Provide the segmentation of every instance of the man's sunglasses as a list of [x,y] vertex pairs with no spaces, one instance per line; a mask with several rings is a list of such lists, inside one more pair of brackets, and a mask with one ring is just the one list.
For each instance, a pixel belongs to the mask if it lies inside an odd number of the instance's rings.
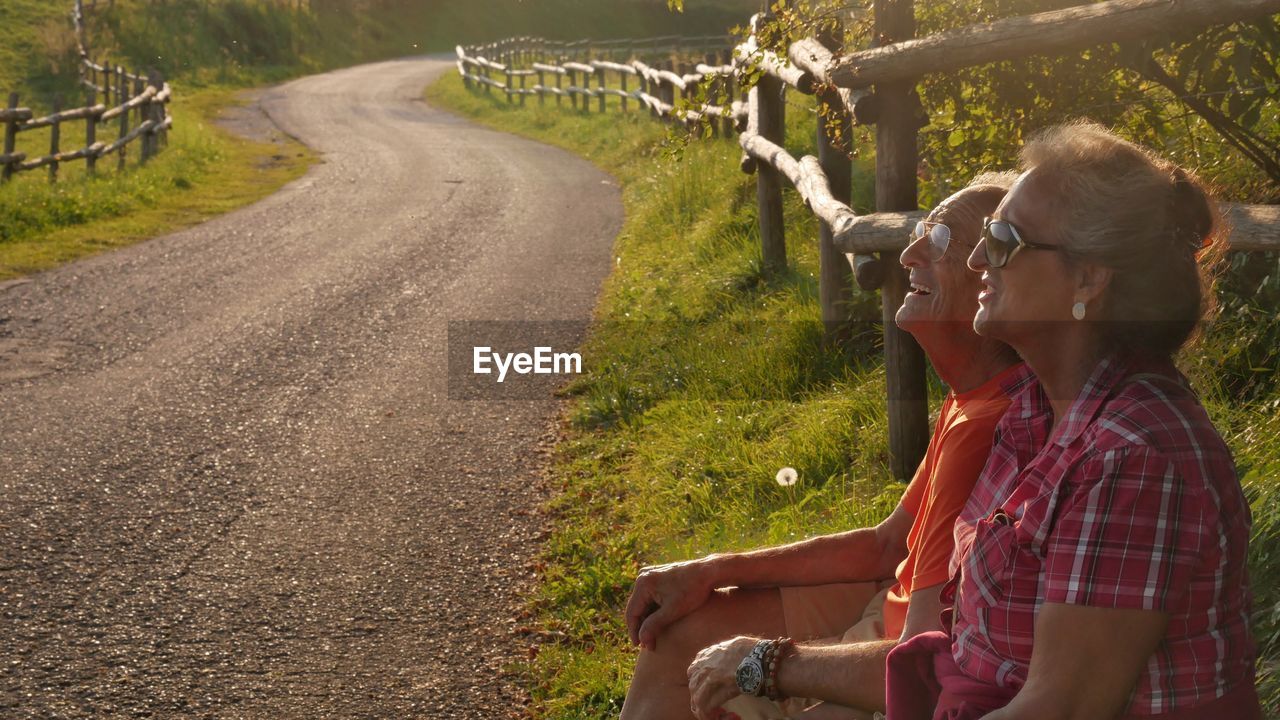
[[935,222],[919,221],[916,225],[911,240],[913,241],[927,237],[929,244],[929,254],[931,262],[937,262],[942,258],[948,249],[951,236],[950,228],[944,224]]
[[1003,268],[1017,251],[1023,248],[1057,251],[1065,251],[1064,246],[1029,242],[1023,239],[1013,225],[1006,221],[986,217],[984,221],[982,238],[984,242],[987,264],[990,268]]

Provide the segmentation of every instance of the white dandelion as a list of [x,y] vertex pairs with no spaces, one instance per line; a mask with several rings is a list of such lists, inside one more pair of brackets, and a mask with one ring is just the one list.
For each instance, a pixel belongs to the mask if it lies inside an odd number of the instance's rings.
[[798,473],[793,467],[782,467],[777,473],[775,479],[780,486],[787,487],[793,486],[798,480]]

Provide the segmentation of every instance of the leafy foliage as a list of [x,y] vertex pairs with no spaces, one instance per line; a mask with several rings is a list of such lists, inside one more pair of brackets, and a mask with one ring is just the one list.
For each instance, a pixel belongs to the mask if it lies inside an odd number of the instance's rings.
[[[1270,17],[1259,21],[1213,27],[1127,45],[1108,44],[1063,57],[1030,57],[926,76],[917,84],[921,107],[921,204],[929,207],[983,170],[1009,168],[1027,137],[1045,127],[1084,116],[1111,127],[1130,139],[1152,147],[1219,186],[1224,197],[1240,201],[1275,202],[1280,196],[1280,76],[1276,73],[1280,48],[1280,19]],[[774,2],[772,22],[758,36],[763,47],[784,55],[789,42],[815,35],[840,21],[845,49],[865,48],[894,39],[874,37],[869,1],[848,4],[829,0]],[[1079,4],[1078,0],[921,0],[915,4],[918,36],[1001,18],[1041,12]]]

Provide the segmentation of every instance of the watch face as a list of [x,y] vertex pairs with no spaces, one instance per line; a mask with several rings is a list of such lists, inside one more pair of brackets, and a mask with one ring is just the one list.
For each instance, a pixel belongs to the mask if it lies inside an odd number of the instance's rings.
[[752,662],[753,658],[748,658],[739,665],[736,674],[737,685],[740,692],[745,695],[757,695],[763,680],[763,669],[758,661]]

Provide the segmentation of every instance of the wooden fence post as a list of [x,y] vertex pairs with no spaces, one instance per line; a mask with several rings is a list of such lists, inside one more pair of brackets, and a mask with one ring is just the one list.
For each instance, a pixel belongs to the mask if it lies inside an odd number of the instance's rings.
[[[637,89],[641,94],[653,95],[652,85],[644,74],[637,73]],[[641,109],[647,109],[651,117],[656,117],[656,113],[649,104],[642,101]]]
[[509,51],[503,54],[504,62],[504,86],[509,106],[515,102],[512,95],[513,85],[511,78],[512,64],[513,54]]
[[[848,305],[851,295],[851,269],[843,253],[835,247],[832,229],[825,223],[819,223],[819,300],[821,314],[827,339],[833,342],[847,337]],[[852,123],[837,93],[828,90],[819,97],[819,101],[826,104],[833,117],[819,111],[817,118],[816,146],[819,163],[828,179],[832,196],[837,200],[847,205],[851,203],[851,162],[844,152],[831,141],[830,134],[833,129],[846,143],[850,141]],[[842,27],[837,24],[834,28],[819,35],[818,40],[836,56],[841,51]]]
[[[907,276],[895,258],[882,254],[881,259],[886,271],[881,293],[887,388],[891,470],[898,479],[906,480],[912,477],[925,451],[929,439],[923,351],[911,336],[896,326],[895,315],[902,303],[908,286]],[[917,184],[917,136],[918,126],[913,81],[876,84],[875,91],[880,111],[876,127],[876,208],[878,212],[913,211],[918,209]],[[886,42],[899,42],[913,37],[915,30],[913,0],[874,0],[875,36]]]
[[[623,72],[619,73],[620,79],[620,88],[624,94],[628,91],[628,73]],[[624,113],[628,112],[628,99],[625,95],[620,97],[620,111]]]
[[[159,103],[154,102],[154,99],[148,99],[144,105],[143,117],[145,121],[151,121],[154,126],[143,136],[142,149],[142,155],[144,163],[157,153],[157,135],[160,122],[157,118],[156,107]],[[157,94],[161,89],[161,85],[158,81],[158,73],[153,69],[148,69],[146,82],[147,86],[152,87]]]
[[[128,100],[127,89],[124,67],[116,65],[117,81],[117,94],[118,104],[122,105]],[[129,112],[120,112],[119,138],[123,139],[128,133],[129,125]],[[118,149],[118,170],[124,170],[126,162],[127,144],[122,144]]]
[[577,93],[572,91],[577,87],[576,78],[578,73],[573,70],[568,70],[567,73],[569,96],[573,110],[576,110],[578,106],[578,97]]
[[[51,127],[50,144],[50,155],[57,156],[60,151],[60,120],[55,119],[53,123]],[[50,163],[48,171],[49,183],[56,183],[58,174],[59,164],[56,159]],[[56,119],[62,108],[62,96],[59,94],[54,96],[52,104],[52,114]]]
[[554,73],[555,81],[555,86],[558,92],[555,95],[557,107],[562,105],[563,96],[561,92],[562,88],[562,74],[557,72],[558,73]]
[[[666,80],[660,77],[656,77],[652,82],[650,86],[652,95],[663,102],[667,102],[667,84]],[[653,64],[653,68],[660,71],[667,70],[667,61],[663,60],[659,60]],[[655,110],[655,114],[662,122],[670,122],[669,116],[662,116],[660,112]]]
[[[782,174],[769,163],[759,163],[757,175],[757,196],[763,265],[766,273],[777,273],[785,270],[787,265],[782,200]],[[784,113],[784,82],[765,72],[751,91],[754,96],[753,108],[756,113],[756,129],[762,138],[784,147],[785,118]]]
[[[676,96],[676,89],[673,83],[666,80],[659,80],[662,91],[662,98],[664,102],[674,107]],[[661,66],[663,70],[674,73],[675,69],[674,60],[667,59],[662,62]],[[666,120],[669,124],[675,121],[674,114],[667,116]]]
[[[86,148],[91,148],[96,142],[96,128],[98,121],[99,115],[95,114],[89,114],[86,118]],[[88,176],[92,177],[96,175],[96,164],[97,154],[91,151],[86,157],[86,169]],[[87,107],[94,107],[97,103],[97,90],[91,87],[87,92]]]
[[[15,113],[11,112],[5,123],[4,146],[5,163],[0,171],[0,182],[7,182],[14,173],[14,164],[11,158],[15,151],[16,146],[17,124]],[[18,92],[11,92],[8,99],[8,109],[13,112],[18,107],[19,96]]]
[[537,78],[539,106],[545,106],[545,72],[542,70],[537,70]]
[[[90,114],[84,121],[84,147],[93,147],[93,143],[97,142],[97,114]],[[97,152],[91,152],[84,157],[84,172],[88,173],[88,177],[93,177],[97,172]],[[84,96],[87,106],[97,105],[97,89],[90,87]]]
[[112,71],[109,65],[108,66],[105,59],[100,63],[103,69],[102,88],[104,103],[109,106],[112,104]]
[[[156,110],[157,120],[160,124],[159,130],[157,152],[160,148],[167,147],[167,138],[168,128],[165,124],[168,118],[167,111],[167,105],[164,101],[157,104]],[[165,79],[162,72],[156,70],[156,87],[162,92],[165,85]]]
[[[135,67],[133,85],[133,92],[131,98],[141,95],[144,90],[144,81]],[[146,119],[143,107],[140,104],[136,110],[137,116],[137,121],[135,127],[141,125]]]
[[522,73],[520,76],[520,106],[525,108],[526,102],[526,81],[527,75]]
[[[152,145],[154,126],[151,130],[144,133],[140,136],[140,164],[145,165],[153,154]],[[143,123],[153,120],[152,111],[152,102],[149,98],[141,104],[140,122]]]
[[605,76],[605,71],[603,67],[597,67],[595,74],[597,82],[597,90],[599,93],[598,112],[604,114],[606,111]]

